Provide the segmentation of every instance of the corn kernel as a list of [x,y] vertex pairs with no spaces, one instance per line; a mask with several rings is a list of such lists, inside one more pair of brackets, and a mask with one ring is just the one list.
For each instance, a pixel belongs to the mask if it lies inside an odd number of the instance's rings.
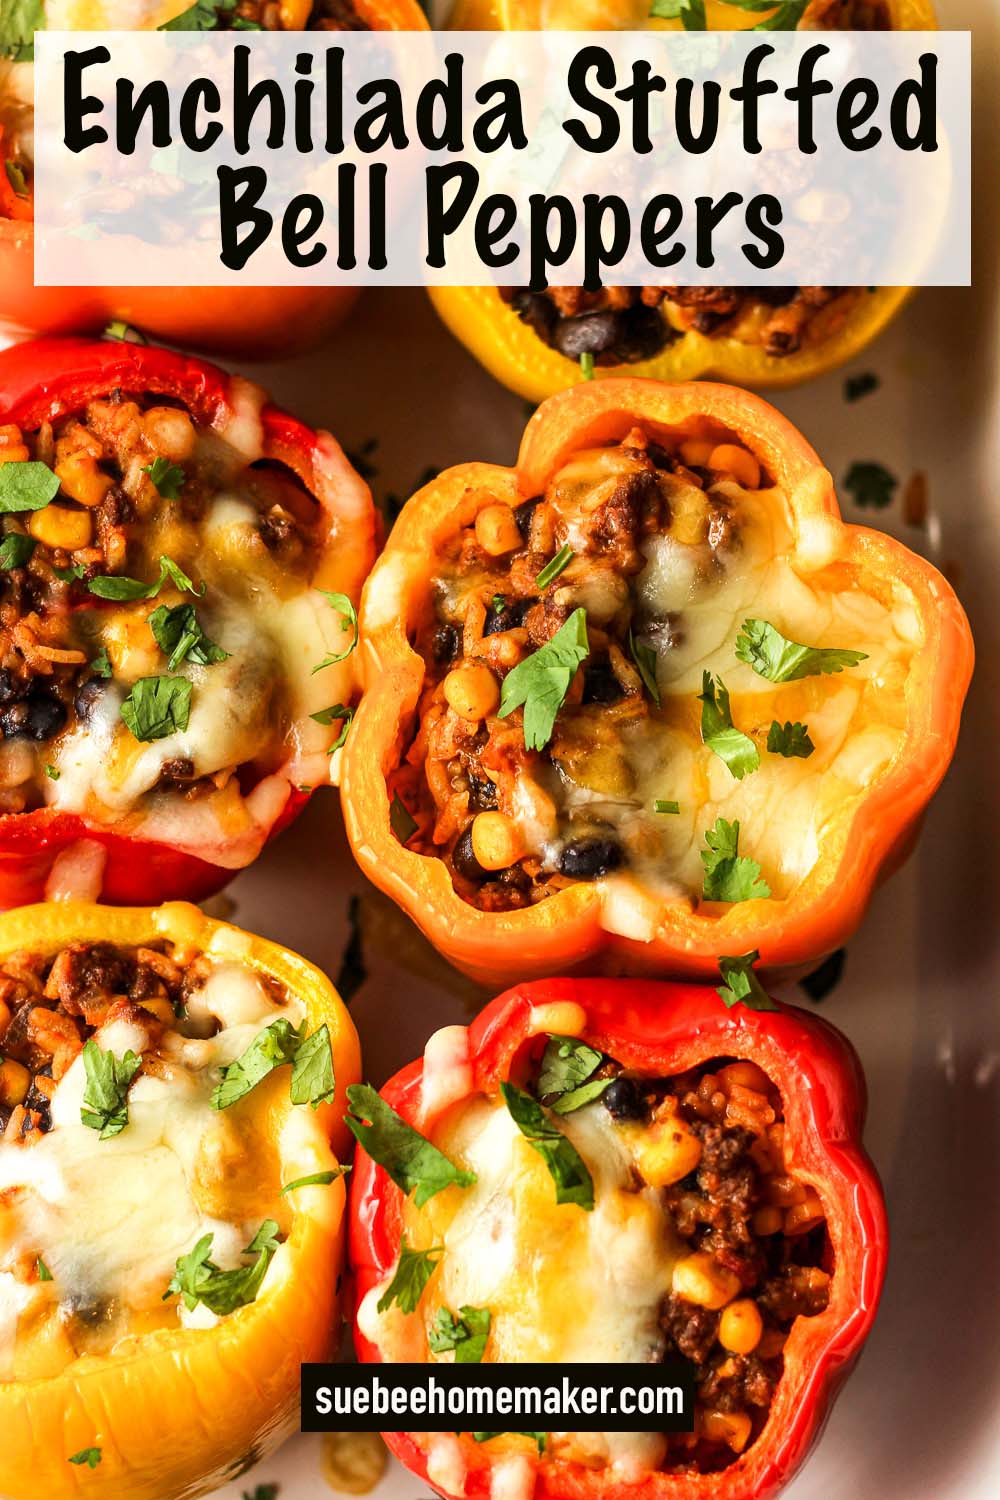
[[478,814],[472,823],[472,846],[474,856],[483,869],[490,870],[506,869],[524,856],[525,848],[521,833],[514,821],[501,812],[489,811]]
[[89,546],[92,538],[92,520],[88,511],[51,504],[31,514],[28,523],[29,533],[38,541],[52,548],[60,548],[70,552]]
[[176,1018],[176,1014],[170,1001],[164,998],[152,998],[140,1001],[141,1008],[152,1014],[165,1025],[173,1025]]
[[495,711],[500,702],[500,689],[494,674],[484,664],[467,664],[450,671],[444,681],[443,689],[445,698],[452,710],[462,718],[471,722],[479,722]]
[[723,1443],[736,1453],[742,1452],[750,1438],[752,1430],[751,1416],[744,1412],[735,1412],[731,1413],[711,1410],[706,1410],[700,1413],[699,1428],[702,1436],[707,1440]]
[[743,1060],[721,1067],[717,1075],[720,1087],[728,1094],[735,1087],[743,1088],[758,1093],[768,1094],[771,1087],[768,1077],[757,1065],[747,1060]]
[[690,439],[683,442],[680,447],[680,456],[685,465],[694,468],[707,466],[709,458],[716,445],[710,441],[698,439]]
[[11,1058],[6,1058],[0,1064],[0,1103],[10,1110],[22,1104],[26,1098],[30,1084],[30,1074],[22,1064]]
[[487,505],[477,513],[475,521],[475,532],[477,543],[489,556],[501,556],[517,550],[523,546],[522,538],[511,508],[503,503]]
[[56,462],[55,471],[64,492],[78,503],[92,508],[101,503],[113,485],[113,480],[99,469],[93,457],[85,452],[77,450]]
[[655,1188],[667,1187],[680,1181],[698,1166],[702,1152],[701,1142],[678,1116],[673,1115],[664,1120],[655,1122],[648,1128],[637,1132],[633,1144],[633,1151],[639,1172],[647,1184]]
[[733,478],[745,489],[755,489],[759,487],[761,475],[760,466],[756,458],[746,449],[736,444],[723,443],[713,448],[708,458],[707,467],[726,474]]
[[11,1021],[12,1015],[10,1008],[4,1001],[0,1000],[0,1042],[1,1042]]
[[194,451],[196,436],[193,424],[188,414],[178,408],[159,406],[149,408],[143,415],[142,424],[145,437],[156,454],[178,463],[190,458]]
[[672,1291],[684,1300],[711,1310],[721,1309],[736,1297],[741,1288],[739,1278],[726,1268],[715,1263],[712,1256],[699,1250],[675,1263],[672,1279]]
[[785,1236],[797,1236],[807,1233],[824,1221],[823,1207],[818,1195],[812,1188],[806,1188],[802,1202],[791,1206],[785,1214],[784,1225]]
[[752,1226],[755,1236],[764,1237],[778,1233],[783,1227],[784,1218],[781,1209],[775,1206],[765,1206],[756,1210],[752,1219]]
[[750,1298],[741,1298],[729,1304],[721,1314],[718,1333],[719,1341],[725,1349],[735,1354],[747,1354],[753,1351],[759,1343],[763,1332],[763,1320],[756,1303]]

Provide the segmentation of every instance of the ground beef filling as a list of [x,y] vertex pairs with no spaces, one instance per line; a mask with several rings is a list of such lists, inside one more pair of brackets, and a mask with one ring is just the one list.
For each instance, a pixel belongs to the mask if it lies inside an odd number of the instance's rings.
[[609,1060],[602,1072],[614,1076],[602,1095],[603,1106],[631,1139],[641,1179],[661,1191],[677,1234],[687,1247],[662,1306],[661,1323],[667,1339],[666,1356],[686,1359],[696,1367],[696,1428],[693,1434],[672,1434],[665,1466],[670,1472],[711,1472],[727,1467],[761,1432],[782,1373],[784,1344],[795,1318],[818,1315],[827,1307],[833,1262],[822,1204],[814,1189],[787,1172],[784,1160],[784,1128],[780,1096],[762,1070],[750,1062],[721,1059],[680,1076],[661,1079],[631,1076]]
[[[308,578],[322,523],[319,507],[290,471],[264,461],[236,475],[224,469],[220,445],[204,446],[188,412],[170,401],[118,392],[88,404],[83,411],[27,432],[12,424],[0,424],[0,464],[37,461],[53,470],[61,485],[53,501],[41,510],[0,516],[0,545],[8,555],[0,568],[0,815],[30,811],[44,802],[45,745],[87,718],[100,698],[114,665],[102,650],[102,630],[112,611],[145,609],[143,600],[131,605],[96,597],[87,587],[95,578],[118,575],[144,581],[155,579],[159,565],[159,535],[183,538],[182,550],[171,547],[172,559],[197,579],[198,530],[221,483],[238,479],[240,492],[259,509],[258,532],[263,548],[291,573]],[[198,602],[189,594],[172,594],[168,585],[156,602]],[[188,784],[193,795],[204,788]]]
[[577,287],[555,287],[539,293],[513,288],[500,288],[500,296],[548,346],[575,361],[588,354],[601,366],[634,363],[654,358],[690,330],[709,337],[730,337],[762,348],[769,357],[780,358],[796,353],[817,338],[829,337],[865,293],[841,288],[691,287],[606,288],[592,293]]
[[[641,544],[666,533],[696,548],[700,566],[710,577],[725,572],[727,555],[740,541],[731,495],[732,467],[741,469],[741,483],[764,483],[755,459],[720,432],[704,439],[680,440],[669,452],[636,427],[615,449],[602,450],[594,480],[554,480],[548,492],[511,510],[506,504],[484,504],[473,522],[455,535],[440,556],[434,607],[415,642],[427,666],[416,733],[389,789],[418,823],[407,847],[445,860],[458,895],[484,911],[524,909],[578,880],[595,880],[628,866],[634,852],[600,807],[628,799],[634,783],[623,739],[658,712],[636,652],[666,650],[682,638],[685,620],[673,612],[657,618],[634,596],[633,582],[647,563]],[[589,655],[575,676],[544,751],[525,749],[522,710],[498,717],[502,681],[518,663],[546,644],[579,606],[586,606]],[[556,808],[556,825],[543,850],[525,848],[522,818],[531,787]],[[574,553],[569,565],[540,587],[538,578],[568,544]],[[580,786],[597,796],[574,797]]]
[[53,1092],[91,1035],[107,1023],[121,1019],[144,1027],[154,1040],[173,1024],[189,993],[207,978],[208,962],[200,953],[180,954],[173,944],[162,942],[142,948],[103,943],[73,943],[53,957],[21,951],[5,958],[0,977],[0,1140],[18,1140],[50,1128],[49,1105]]

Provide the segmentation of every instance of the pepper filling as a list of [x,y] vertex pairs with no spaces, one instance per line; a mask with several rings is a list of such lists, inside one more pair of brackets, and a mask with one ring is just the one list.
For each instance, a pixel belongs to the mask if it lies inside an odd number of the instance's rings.
[[484,911],[507,911],[529,906],[583,880],[651,901],[725,902],[788,897],[816,863],[827,823],[893,762],[905,725],[905,678],[919,630],[909,598],[840,561],[801,563],[786,498],[754,456],[720,425],[701,418],[685,431],[631,431],[619,445],[578,452],[555,474],[544,494],[520,503],[478,491],[468,494],[455,533],[439,546],[431,566],[430,608],[413,638],[426,670],[415,733],[390,784],[394,830],[410,849],[445,860],[458,895]]
[[[403,1205],[407,1251],[433,1253],[434,1264],[414,1317],[393,1305],[374,1333],[392,1357],[457,1360],[639,1363],[677,1357],[692,1364],[696,1395],[694,1432],[686,1434],[543,1433],[540,1464],[552,1459],[614,1469],[624,1481],[646,1472],[694,1473],[724,1470],[759,1437],[783,1373],[783,1348],[796,1319],[824,1312],[834,1269],[822,1202],[814,1186],[787,1170],[781,1098],[763,1070],[746,1060],[717,1059],[672,1078],[637,1075],[573,1037],[553,1036],[534,1046],[522,1086],[451,1107],[432,1131],[434,1145],[475,1182],[446,1189],[417,1211],[412,1197]],[[487,1434],[495,1459],[511,1448],[534,1452],[535,1434]],[[531,1144],[546,1130],[545,1155]]]
[[[715,287],[648,286],[603,288],[591,293],[579,287],[551,287],[539,293],[512,287],[499,289],[501,298],[542,342],[574,362],[587,355],[604,367],[650,360],[691,332],[760,349],[768,356],[778,360],[833,340],[872,294],[868,290],[824,287]],[[812,0],[799,24],[801,29],[891,30],[889,4],[876,0]],[[614,17],[603,15],[603,5],[581,17],[578,0],[551,0],[541,8],[545,28],[643,28],[649,24],[648,6],[637,7],[635,15],[625,20],[617,7]]]
[[[266,1118],[290,1077],[285,1064],[318,1045],[306,1038],[301,1006],[280,981],[239,962],[160,940],[146,947],[77,942],[52,955],[18,951],[2,961],[0,986],[0,1381],[49,1377],[83,1354],[132,1353],[137,1336],[163,1328],[207,1327],[255,1298],[289,1225],[289,1199],[281,1195],[281,1159]],[[313,1034],[329,1049],[327,1032]]]
[[[330,534],[330,518],[289,469],[263,459],[258,391],[242,386],[239,410],[225,434],[196,425],[186,410],[170,402],[117,391],[32,432],[0,424],[0,651],[0,814],[29,812],[43,806],[160,836],[195,852],[205,844],[251,847],[288,797],[288,780],[310,784],[329,777],[327,754],[341,726],[312,719],[346,689],[336,664],[354,647],[349,605],[311,586]],[[325,661],[334,671],[313,672]]]

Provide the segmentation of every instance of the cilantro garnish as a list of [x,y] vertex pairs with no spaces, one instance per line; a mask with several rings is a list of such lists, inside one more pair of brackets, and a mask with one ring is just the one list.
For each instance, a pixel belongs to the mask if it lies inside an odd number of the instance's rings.
[[331,745],[327,754],[331,755],[345,744],[355,712],[354,708],[339,703],[310,715],[313,720],[321,725],[328,726],[337,721],[342,721],[342,727],[336,739]]
[[37,546],[37,540],[29,535],[12,531],[6,535],[0,545],[0,570],[9,570],[25,566]]
[[592,1075],[603,1062],[603,1055],[578,1038],[554,1035],[547,1042],[536,1086],[537,1093],[556,1114],[568,1114],[599,1097],[611,1082],[611,1078],[592,1079]]
[[293,1104],[309,1104],[314,1108],[333,1097],[335,1090],[332,1054],[328,1027],[325,1023],[309,1036],[304,1036],[304,1023],[298,1030],[283,1016],[257,1034],[243,1053],[224,1069],[221,1079],[211,1097],[211,1108],[218,1110],[229,1108],[248,1094],[275,1069],[286,1064],[292,1064],[290,1095]]
[[107,679],[112,676],[112,668],[107,650],[101,647],[89,664],[90,669],[96,677]]
[[165,738],[177,732],[185,732],[189,723],[192,686],[187,678],[176,676],[158,676],[139,679],[121,706],[119,714],[137,741],[146,743]]
[[767,750],[787,758],[807,758],[814,752],[815,747],[808,733],[808,726],[798,722],[787,722],[783,725],[775,719],[768,730]]
[[184,469],[163,456],[157,456],[150,465],[142,466],[142,472],[148,474],[152,483],[162,498],[170,500],[178,499],[186,480],[186,475]]
[[403,1119],[370,1085],[349,1085],[347,1092],[349,1111],[345,1117],[345,1123],[365,1151],[381,1167],[405,1195],[414,1192],[414,1205],[419,1209],[431,1198],[449,1186],[468,1187],[476,1182],[476,1173],[459,1169],[436,1147]]
[[873,461],[855,461],[850,466],[843,480],[844,487],[850,492],[855,503],[862,508],[884,509],[890,505],[899,480],[883,465]]
[[761,676],[774,683],[782,683],[816,675],[838,673],[867,659],[867,653],[847,648],[820,648],[808,646],[789,640],[767,621],[757,618],[748,618],[743,623],[735,645],[735,655]]
[[419,826],[397,791],[393,796],[389,810],[389,819],[392,832],[401,844],[406,845],[416,832]]
[[322,590],[318,590],[340,617],[342,623],[351,630],[352,636],[349,645],[342,651],[331,654],[312,669],[313,674],[344,660],[355,650],[358,638],[358,623],[356,611],[351,601],[346,594]]
[[443,1246],[436,1246],[424,1251],[412,1250],[407,1246],[405,1233],[401,1238],[399,1260],[392,1280],[377,1304],[377,1312],[382,1313],[395,1302],[405,1315],[414,1312],[443,1252]]
[[85,1465],[92,1470],[100,1464],[102,1457],[102,1448],[94,1446],[82,1449],[68,1458],[68,1463],[80,1466]]
[[[540,1455],[545,1450],[547,1434],[542,1432],[515,1432],[510,1435],[524,1436],[533,1440],[537,1445]],[[470,1434],[477,1443],[488,1441],[496,1437],[509,1435],[505,1432],[491,1431],[493,1432],[474,1432]]]
[[431,1351],[437,1354],[454,1352],[456,1364],[477,1363],[482,1361],[491,1325],[490,1309],[467,1306],[461,1306],[457,1316],[445,1307],[439,1309],[435,1322],[428,1334],[428,1341]]
[[753,965],[759,958],[759,954],[755,949],[745,954],[737,956],[719,956],[718,963],[725,984],[716,991],[729,1009],[740,1002],[752,1009],[764,1011],[775,1011],[779,1008],[763,988],[753,970]]
[[630,630],[628,639],[629,649],[643,682],[657,706],[662,706],[656,670],[658,658],[656,649],[636,639]]
[[41,510],[51,502],[59,491],[60,483],[55,473],[44,463],[29,460],[8,462],[0,465],[0,513],[16,513]]
[[229,658],[229,653],[210,640],[202,628],[193,605],[183,603],[173,606],[160,605],[149,617],[149,626],[159,647],[169,658],[167,665],[168,671],[172,671],[185,660],[197,665],[216,664]]
[[704,670],[702,693],[701,736],[706,746],[724,762],[735,779],[739,780],[757,770],[760,764],[760,756],[757,747],[747,735],[735,728],[731,714],[729,693],[720,677],[714,679],[710,672]]
[[190,1312],[200,1303],[218,1316],[224,1316],[255,1300],[269,1265],[279,1246],[279,1224],[273,1220],[265,1220],[242,1254],[257,1257],[251,1264],[223,1271],[209,1258],[214,1236],[211,1232],[202,1237],[188,1254],[177,1259],[175,1273],[163,1297],[164,1301],[179,1294]]
[[771,895],[770,888],[761,876],[761,867],[756,861],[738,854],[740,824],[738,820],[728,822],[720,816],[714,828],[705,832],[706,848],[700,852],[705,871],[702,895],[707,900],[733,903],[751,899],[766,898]]
[[99,1140],[105,1140],[120,1134],[128,1124],[128,1090],[141,1065],[141,1059],[129,1049],[120,1060],[113,1053],[105,1051],[91,1038],[84,1045],[82,1053],[86,1081],[81,1110],[81,1123],[100,1132]]
[[539,589],[544,589],[562,573],[572,560],[575,554],[572,547],[568,543],[563,545],[555,555],[539,572],[536,576],[535,582]]
[[286,1184],[280,1189],[279,1196],[284,1196],[299,1188],[314,1185],[329,1185],[352,1170],[347,1164],[331,1170],[321,1171],[298,1178]]
[[173,560],[165,556],[159,558],[160,567],[158,577],[154,582],[146,584],[138,580],[118,575],[99,575],[91,579],[87,585],[89,592],[100,598],[117,601],[127,601],[156,597],[169,578],[180,591],[199,596],[205,593],[205,584],[199,589]]
[[588,1212],[594,1208],[593,1182],[585,1163],[572,1143],[547,1117],[541,1105],[526,1092],[509,1083],[501,1083],[501,1093],[513,1121],[530,1145],[543,1159],[555,1185],[557,1204],[576,1204]]
[[524,711],[523,727],[524,745],[529,750],[543,750],[551,738],[556,717],[564,701],[577,670],[589,652],[585,609],[577,608],[548,642],[513,668],[503,681],[498,716],[504,719],[520,706]]

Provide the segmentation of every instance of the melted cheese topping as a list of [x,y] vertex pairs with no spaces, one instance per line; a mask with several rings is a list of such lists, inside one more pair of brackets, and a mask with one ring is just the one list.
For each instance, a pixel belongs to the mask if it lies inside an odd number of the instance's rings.
[[[553,1181],[543,1161],[522,1136],[502,1102],[480,1096],[446,1115],[433,1140],[456,1164],[477,1174],[474,1186],[442,1192],[417,1212],[410,1200],[404,1208],[406,1238],[413,1247],[445,1246],[416,1316],[404,1317],[395,1306],[379,1315],[374,1307],[385,1285],[369,1292],[358,1315],[362,1330],[391,1359],[434,1359],[425,1340],[440,1308],[489,1307],[491,1327],[485,1359],[503,1362],[532,1361],[601,1363],[658,1362],[666,1343],[658,1318],[675,1262],[683,1252],[656,1189],[636,1189],[629,1144],[600,1103],[560,1118],[560,1126],[582,1155],[594,1181],[595,1207],[590,1213],[574,1205],[556,1205]],[[609,1462],[623,1462],[623,1474],[639,1453],[640,1467],[655,1468],[665,1447],[658,1435],[634,1434],[563,1435],[567,1449],[578,1436]],[[498,1482],[503,1495],[530,1493],[523,1465],[512,1466]],[[448,1444],[433,1449],[436,1467],[452,1474],[460,1455]],[[461,1484],[445,1486],[461,1494]]]
[[[114,1345],[121,1338],[164,1326],[209,1326],[218,1319],[200,1304],[190,1313],[180,1299],[162,1303],[178,1257],[189,1252],[203,1235],[212,1233],[211,1259],[223,1270],[243,1265],[242,1253],[265,1217],[278,1217],[279,1168],[273,1149],[254,1126],[253,1110],[213,1111],[209,1100],[221,1068],[232,1062],[279,1012],[298,1024],[302,1007],[294,1000],[279,1009],[254,973],[236,962],[218,963],[203,988],[192,997],[184,1029],[194,1033],[218,1024],[223,1028],[207,1038],[166,1031],[154,1071],[139,1073],[128,1094],[128,1125],[106,1141],[80,1121],[86,1078],[82,1056],[77,1058],[54,1090],[50,1131],[29,1144],[0,1143],[0,1263],[41,1257],[54,1280],[22,1286],[10,1271],[0,1271],[0,1380],[53,1373],[77,1353]],[[94,1034],[99,1047],[120,1058],[129,1049],[139,1055],[149,1045],[145,1030],[117,1020]]]

